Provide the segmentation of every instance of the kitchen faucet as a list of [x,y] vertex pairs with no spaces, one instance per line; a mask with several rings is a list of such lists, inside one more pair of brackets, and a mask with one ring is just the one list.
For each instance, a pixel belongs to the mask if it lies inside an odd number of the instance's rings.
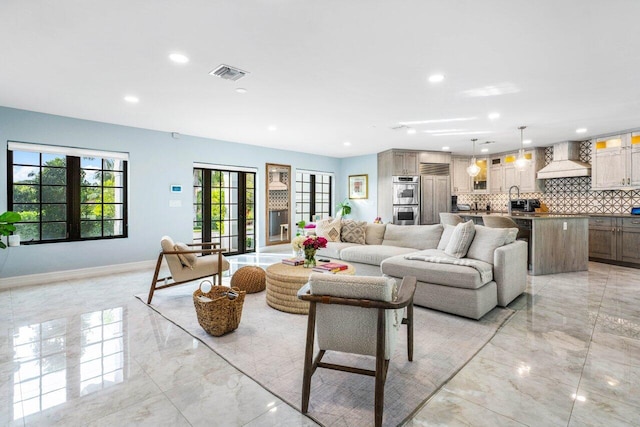
[[516,185],[514,185],[510,187],[508,191],[508,199],[509,197],[508,206],[508,212],[510,216],[512,213],[512,203],[511,205],[512,197],[512,190],[515,188],[517,192],[517,199],[515,200],[519,200],[520,198],[520,190],[518,186]]

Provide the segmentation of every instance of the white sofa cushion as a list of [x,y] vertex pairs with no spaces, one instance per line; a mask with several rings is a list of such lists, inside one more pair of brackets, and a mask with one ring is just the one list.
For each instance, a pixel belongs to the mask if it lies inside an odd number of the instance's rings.
[[441,224],[429,225],[423,225],[403,226],[391,224],[387,224],[382,245],[389,246],[393,246],[405,248],[424,249],[436,249],[442,235],[443,227]]
[[491,228],[479,225],[475,225],[475,235],[471,244],[467,252],[467,258],[470,258],[483,261],[493,265],[494,262],[494,253],[496,248],[503,246],[510,232],[508,228]]
[[462,258],[466,255],[475,235],[475,226],[472,220],[456,225],[449,241],[444,251],[448,255],[458,258]]
[[444,224],[444,229],[440,240],[438,244],[437,249],[442,250],[444,251],[451,238],[451,236],[455,228],[455,225],[448,224]]
[[380,245],[382,244],[386,228],[386,224],[371,223],[367,223],[365,233],[365,241],[367,245]]
[[328,242],[326,248],[320,248],[316,253],[316,258],[321,257],[326,257],[334,259],[341,259],[341,253],[343,249],[351,247],[364,247],[364,245],[359,245],[354,243],[336,242]]
[[383,260],[393,256],[406,254],[415,252],[415,249],[380,245],[355,245],[353,246],[345,247],[340,252],[340,258],[345,261],[350,262],[354,262],[373,265],[379,265]]
[[339,218],[331,219],[333,218],[327,218],[316,222],[316,227],[315,231],[317,236],[325,237],[329,242],[340,242],[341,219]]
[[[381,263],[381,270],[383,274],[395,277],[415,276],[419,282],[442,285],[444,286],[471,289],[478,289],[493,280],[492,274],[486,281],[481,280],[480,273],[475,269],[468,266],[427,262],[419,260],[411,260],[405,259],[404,255],[390,257]],[[434,249],[411,253],[414,255],[422,254],[421,255],[441,257],[451,257],[443,251]]]

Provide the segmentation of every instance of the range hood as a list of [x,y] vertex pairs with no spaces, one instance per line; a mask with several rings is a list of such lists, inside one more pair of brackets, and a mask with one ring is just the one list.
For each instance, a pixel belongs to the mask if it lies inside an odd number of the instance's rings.
[[553,145],[553,161],[536,173],[538,179],[543,179],[591,176],[591,164],[579,161],[580,142],[576,141],[567,141]]
[[286,184],[282,183],[280,179],[281,177],[280,172],[271,172],[270,174],[272,178],[272,182],[269,182],[268,189],[268,190],[272,191],[279,190],[288,190],[288,188]]

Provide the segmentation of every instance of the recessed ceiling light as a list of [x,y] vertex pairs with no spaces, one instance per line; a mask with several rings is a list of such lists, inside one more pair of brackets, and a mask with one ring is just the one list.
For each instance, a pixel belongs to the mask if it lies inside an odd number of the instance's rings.
[[237,91],[235,92],[242,94],[247,93],[247,89],[245,88],[238,88],[234,90]]
[[483,148],[482,147],[481,152],[485,153],[489,151],[489,149],[487,148]]
[[576,128],[576,133],[585,133],[587,132],[587,128],[578,128],[577,130]]
[[488,114],[488,117],[490,120],[494,120],[500,118],[500,113],[495,112]]
[[346,141],[342,144],[345,146],[351,146],[351,142],[350,141]]
[[524,145],[525,144],[531,144],[532,142],[532,140],[530,139],[526,139],[522,141]]
[[124,99],[125,101],[131,103],[137,103],[139,102],[139,98],[135,96],[131,95],[128,95],[124,97]]
[[443,81],[444,79],[444,75],[440,74],[435,74],[430,76],[429,76],[428,80],[432,83],[438,83]]
[[448,146],[443,146],[442,149],[443,151],[447,151],[451,148]]
[[189,58],[186,56],[182,54],[178,53],[173,53],[169,55],[169,59],[174,62],[177,63],[183,64],[189,62]]
[[408,128],[410,129],[407,129],[407,134],[416,134],[416,129],[412,128]]
[[275,131],[277,130],[277,126],[273,125],[269,125],[271,126],[268,126],[268,130],[271,131]]

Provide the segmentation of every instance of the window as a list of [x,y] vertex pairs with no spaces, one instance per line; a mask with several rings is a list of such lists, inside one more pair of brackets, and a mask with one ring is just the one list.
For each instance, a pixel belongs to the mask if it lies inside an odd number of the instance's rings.
[[327,217],[331,215],[332,209],[332,176],[329,174],[316,172],[296,171],[296,223],[300,221],[311,222],[317,217]]
[[9,142],[8,160],[9,168],[8,180],[9,210],[20,213],[22,220],[15,224],[23,244],[121,237],[127,237],[127,219],[126,198],[127,166],[126,155],[119,153],[110,153],[21,143]]

